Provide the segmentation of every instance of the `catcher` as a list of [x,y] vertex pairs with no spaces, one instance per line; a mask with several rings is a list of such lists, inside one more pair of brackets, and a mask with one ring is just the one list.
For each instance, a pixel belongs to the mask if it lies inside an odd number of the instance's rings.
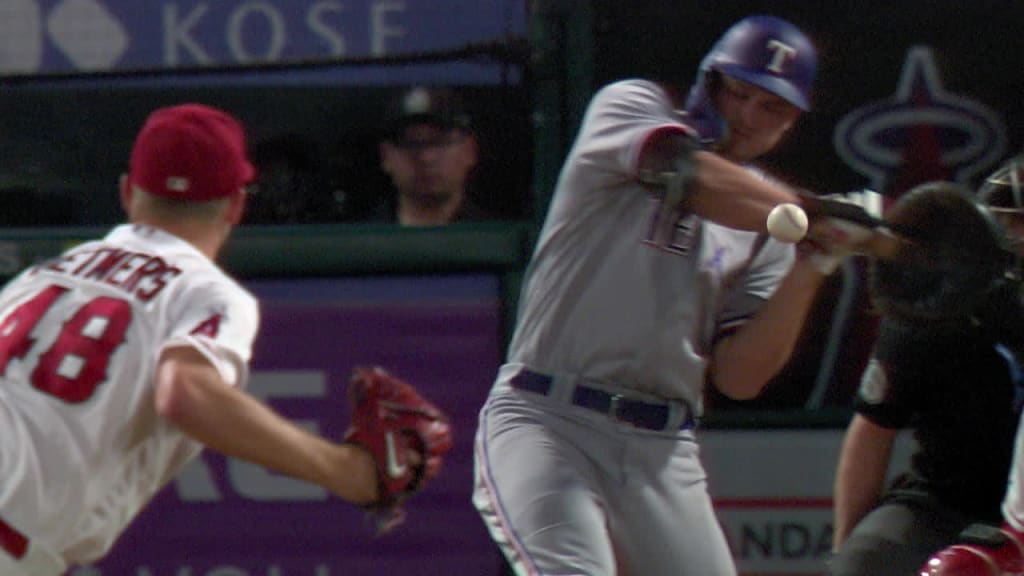
[[[953,183],[936,182],[919,186],[902,196],[885,216],[887,221],[919,249],[920,258],[909,260],[878,259],[871,263],[871,296],[882,315],[879,334],[854,403],[855,415],[848,426],[839,459],[834,490],[834,554],[829,566],[832,576],[906,576],[914,573],[930,554],[956,541],[957,535],[972,523],[998,521],[1019,414],[1014,377],[1015,365],[1011,351],[1020,348],[1024,331],[1016,281],[1005,235],[990,211],[966,189]],[[885,486],[894,439],[902,429],[911,429],[918,444],[909,469]]]
[[[1018,426],[1016,444],[1007,490],[1002,502],[1001,517],[992,522],[972,525],[959,536],[957,543],[931,556],[918,572],[922,576],[1018,576],[1024,574],[1024,437],[1024,426]],[[1024,254],[1024,167],[1024,154],[1009,160],[989,176],[979,190],[979,199],[992,211],[1007,233],[1011,250],[1015,257],[1013,277],[1021,278],[1021,258]],[[1018,359],[1024,350],[1016,351]]]

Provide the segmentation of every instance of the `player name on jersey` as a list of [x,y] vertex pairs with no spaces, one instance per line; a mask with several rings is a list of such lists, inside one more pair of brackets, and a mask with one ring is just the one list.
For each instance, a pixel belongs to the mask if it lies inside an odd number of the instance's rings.
[[143,302],[147,302],[159,294],[168,283],[181,273],[180,269],[168,263],[161,257],[146,253],[129,251],[108,247],[101,247],[94,249],[82,249],[43,264],[36,268],[37,272],[43,270],[102,282],[121,289],[128,294]]

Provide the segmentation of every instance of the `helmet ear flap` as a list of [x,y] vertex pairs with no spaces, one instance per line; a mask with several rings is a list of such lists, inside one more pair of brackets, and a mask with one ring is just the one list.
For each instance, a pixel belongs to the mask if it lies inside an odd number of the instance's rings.
[[718,105],[718,94],[722,84],[721,72],[715,69],[709,69],[704,75],[704,88],[711,105],[717,109]]
[[721,85],[721,73],[713,68],[707,68],[701,70],[696,81],[689,92],[683,111],[686,117],[686,123],[696,131],[698,141],[705,145],[711,144],[719,140],[724,136],[726,127],[717,110],[717,95]]

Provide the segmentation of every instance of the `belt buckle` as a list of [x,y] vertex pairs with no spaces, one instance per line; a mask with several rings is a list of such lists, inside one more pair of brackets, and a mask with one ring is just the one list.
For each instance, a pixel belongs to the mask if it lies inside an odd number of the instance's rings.
[[619,414],[620,403],[623,398],[622,394],[611,394],[608,411],[609,418],[617,422],[623,422],[623,421]]

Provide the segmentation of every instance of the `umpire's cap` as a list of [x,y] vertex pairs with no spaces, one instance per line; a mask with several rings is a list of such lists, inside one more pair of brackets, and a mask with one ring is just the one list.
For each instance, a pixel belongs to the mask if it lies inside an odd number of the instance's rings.
[[414,86],[402,92],[387,105],[385,127],[385,137],[389,139],[398,139],[405,128],[418,124],[427,124],[446,129],[472,130],[471,118],[462,99],[452,87],[440,87]]
[[255,170],[248,157],[243,126],[236,119],[221,110],[195,102],[158,109],[149,116],[136,138],[131,154],[128,182],[154,195],[191,201],[206,201],[225,197],[239,190],[254,178]]

